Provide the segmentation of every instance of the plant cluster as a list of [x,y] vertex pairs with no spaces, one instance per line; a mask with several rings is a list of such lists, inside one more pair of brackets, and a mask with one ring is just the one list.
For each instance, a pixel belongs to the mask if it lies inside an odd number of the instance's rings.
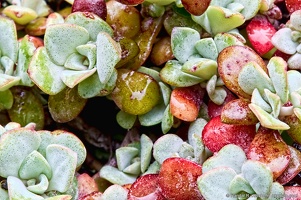
[[[296,0],[228,0],[69,0],[64,1],[44,0],[8,0],[0,3],[0,115],[7,116],[6,120],[0,119],[0,199],[47,199],[51,200],[76,199],[82,200],[97,199],[194,199],[214,200],[219,199],[287,199],[301,198],[301,189],[299,177],[301,173],[301,65],[301,4]],[[73,122],[83,132],[89,132],[78,119],[92,99],[103,99],[114,104],[114,120],[118,126],[128,131],[122,143],[110,148],[111,157],[91,174],[80,172],[90,155],[97,156],[97,152],[88,152],[84,143],[96,138],[97,130],[93,129],[89,136],[77,135],[63,129],[45,130],[48,111],[52,122],[62,125]],[[97,113],[97,117],[106,117],[108,113]],[[103,123],[99,119],[100,126],[111,126]],[[155,127],[157,132],[139,130],[151,130]]]

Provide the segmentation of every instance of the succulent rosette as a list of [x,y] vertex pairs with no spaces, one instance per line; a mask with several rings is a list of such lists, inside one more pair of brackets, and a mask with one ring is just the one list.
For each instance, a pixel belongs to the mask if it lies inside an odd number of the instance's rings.
[[83,163],[86,157],[86,150],[82,142],[72,133],[63,130],[49,131],[43,130],[35,131],[35,124],[31,123],[24,127],[17,123],[10,122],[5,127],[1,126],[0,147],[1,151],[0,156],[0,160],[1,170],[0,175],[7,186],[7,191],[1,189],[1,199],[51,199],[55,197],[58,199],[76,199],[77,193],[77,180],[75,176],[76,171]]
[[81,96],[85,98],[93,97],[101,94],[101,90],[109,92],[114,88],[117,76],[117,72],[114,67],[121,58],[121,49],[119,44],[112,39],[113,33],[112,29],[103,19],[92,13],[75,12],[66,17],[63,23],[53,24],[47,28],[44,37],[44,46],[38,49],[35,53],[29,67],[28,72],[31,79],[41,90],[47,94],[52,95],[58,94],[66,87],[73,88],[78,85],[78,91]]

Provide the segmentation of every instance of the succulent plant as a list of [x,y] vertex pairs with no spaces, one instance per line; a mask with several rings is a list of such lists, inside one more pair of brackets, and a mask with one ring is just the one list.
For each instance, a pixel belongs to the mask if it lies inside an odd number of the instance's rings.
[[75,175],[76,171],[83,163],[86,157],[86,150],[82,142],[72,133],[63,130],[49,131],[45,130],[35,131],[35,124],[31,123],[24,127],[19,124],[14,122],[10,122],[5,127],[0,126],[1,131],[0,144],[0,163],[1,167],[0,174],[7,186],[7,190],[1,189],[1,199],[51,199],[55,197],[58,199],[76,199],[77,191],[77,181]]
[[287,57],[289,57],[287,61],[288,68],[291,69],[300,70],[300,62],[299,62],[301,57],[300,52],[300,31],[301,31],[300,27],[301,11],[297,10],[292,13],[291,13],[289,21],[285,24],[283,28],[280,29],[273,35],[272,40],[273,45],[280,51],[290,56]]

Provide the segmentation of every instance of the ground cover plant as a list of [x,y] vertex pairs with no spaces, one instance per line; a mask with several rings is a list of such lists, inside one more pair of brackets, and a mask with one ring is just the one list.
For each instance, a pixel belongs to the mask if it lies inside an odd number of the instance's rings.
[[301,199],[301,6],[299,0],[159,0],[7,0],[0,3],[0,199],[53,200],[76,199],[80,200],[135,199],[172,199],[177,200],[204,199],[208,200],[225,199],[269,199]]

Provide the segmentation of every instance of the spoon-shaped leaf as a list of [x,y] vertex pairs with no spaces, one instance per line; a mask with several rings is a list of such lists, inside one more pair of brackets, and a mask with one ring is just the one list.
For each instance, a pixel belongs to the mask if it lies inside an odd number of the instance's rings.
[[109,34],[105,32],[100,32],[97,36],[96,44],[97,48],[97,59],[96,63],[97,67],[97,70],[99,77],[100,82],[104,84],[108,82],[113,73],[115,66],[121,59],[121,48],[119,44],[113,40]]
[[260,127],[257,132],[254,139],[250,145],[249,151],[247,154],[248,159],[259,161],[269,167],[273,174],[274,179],[280,176],[289,164],[291,155],[288,145],[284,142],[280,135],[280,133],[276,130],[268,129]]
[[47,54],[45,47],[39,47],[35,52],[35,53],[32,58],[31,62],[29,66],[28,71],[29,76],[34,83],[45,93],[50,95],[54,95],[58,93],[63,90],[66,86],[62,81],[59,75],[65,69],[61,66],[57,66],[59,65],[54,64]]
[[268,167],[262,163],[257,161],[252,160],[248,160],[243,164],[242,169],[242,174],[244,178],[248,181],[253,189],[256,193],[257,194],[265,197],[269,196],[270,192],[273,182],[273,177],[272,173]]
[[1,135],[0,142],[0,176],[3,177],[13,176],[18,177],[18,172],[21,165],[23,161],[32,151],[37,150],[41,142],[41,139],[38,133],[35,131],[24,128],[20,128],[18,129],[14,129],[6,132]]
[[45,199],[41,196],[35,194],[29,191],[28,191],[23,182],[19,179],[13,176],[11,176],[7,177],[8,192],[10,199],[29,199],[42,200]]
[[47,28],[44,37],[45,47],[50,59],[56,64],[62,66],[66,61],[69,56],[73,53],[77,52],[76,47],[80,45],[85,44],[89,41],[89,35],[88,31],[84,28],[80,26],[73,24],[69,24],[63,23],[65,24],[55,24]]
[[34,150],[24,159],[20,167],[19,172],[19,177],[22,179],[28,179],[35,178],[39,177],[40,174],[44,174],[48,179],[50,179],[52,175],[52,171],[50,166],[47,161],[38,151]]
[[1,56],[6,56],[11,59],[14,63],[17,61],[18,53],[18,47],[17,34],[16,27],[14,21],[11,20],[6,17],[2,17],[1,15],[0,20],[0,30],[2,30],[0,36],[0,48]]
[[229,196],[230,192],[229,189],[229,185],[233,179],[234,179],[237,174],[236,173],[233,169],[226,167],[218,167],[207,172],[198,177],[197,181],[198,187],[201,192],[202,196],[207,200],[214,200],[218,199],[223,200],[236,199],[236,198]]
[[62,91],[55,95],[50,95],[48,101],[48,105],[50,113],[53,119],[58,122],[62,123],[70,121],[76,117],[77,117],[84,107],[86,105],[87,99],[82,98],[78,93],[77,87],[73,87],[75,88],[66,88],[62,90]]
[[49,182],[49,186],[47,190],[47,191],[56,190],[63,193],[67,191],[72,183],[76,169],[77,155],[75,152],[68,148],[64,146],[56,144],[52,144],[47,146],[46,151],[46,158],[52,170],[52,177]]

